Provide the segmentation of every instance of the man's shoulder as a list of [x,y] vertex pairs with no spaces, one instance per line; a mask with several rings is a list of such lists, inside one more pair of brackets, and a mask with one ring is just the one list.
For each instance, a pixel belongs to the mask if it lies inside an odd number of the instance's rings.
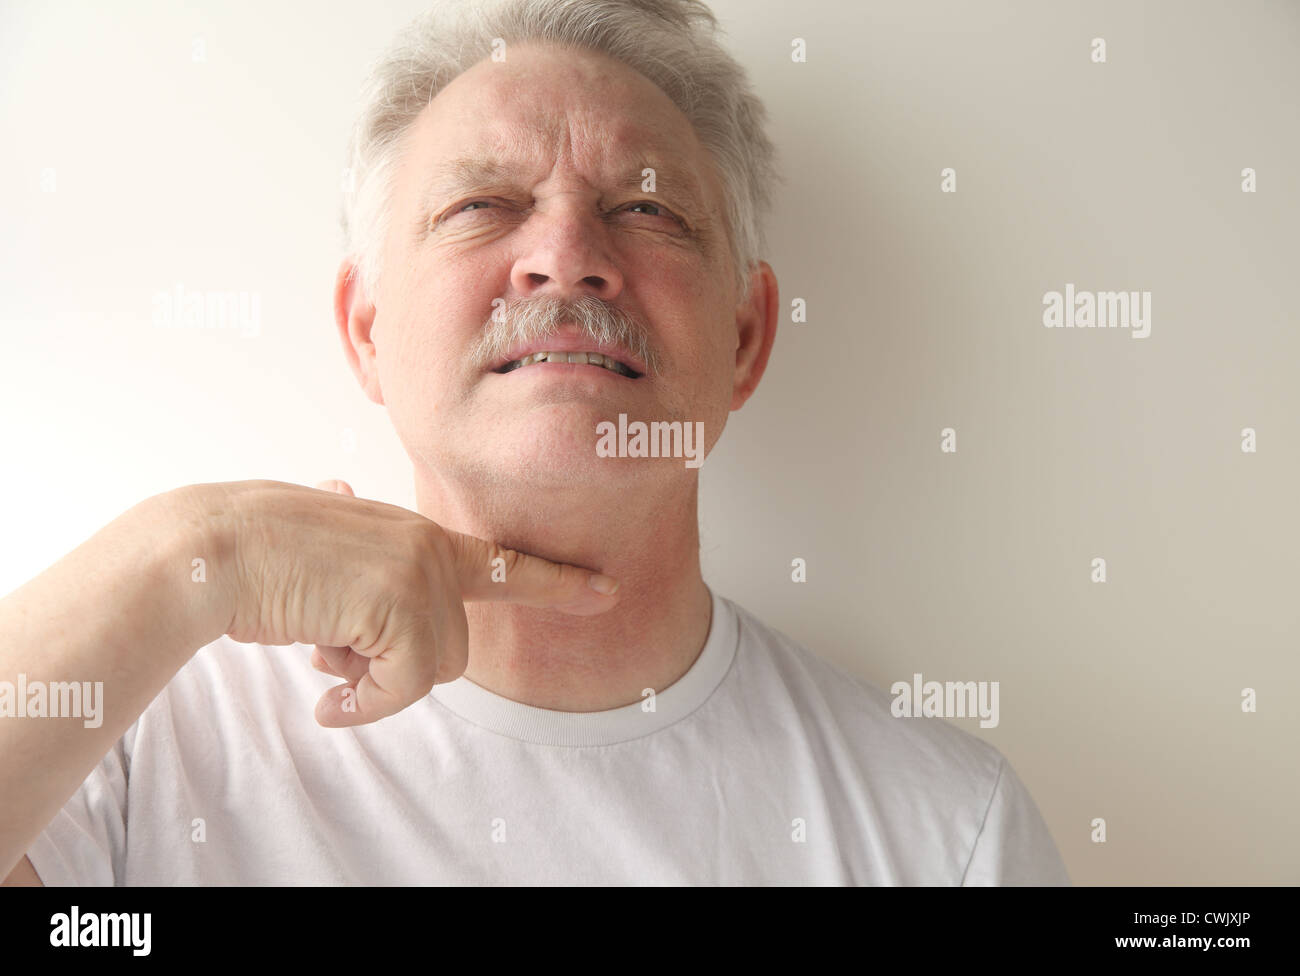
[[731,600],[737,616],[741,667],[748,672],[742,679],[787,694],[801,721],[823,736],[835,736],[865,763],[884,768],[899,780],[930,784],[941,778],[952,785],[961,780],[983,795],[997,778],[1004,757],[994,745],[944,719],[935,717],[900,718],[893,713],[891,695],[876,685],[821,656]]
[[764,722],[770,752],[783,752],[785,767],[798,763],[826,794],[838,800],[834,808],[852,811],[860,819],[845,832],[889,839],[872,848],[872,863],[880,868],[879,853],[888,852],[886,877],[903,884],[1069,884],[1069,877],[1049,830],[1029,792],[998,748],[943,718],[896,716],[891,694],[822,657],[733,603],[740,634],[735,688],[741,697],[736,707],[755,707],[780,716],[779,723]]

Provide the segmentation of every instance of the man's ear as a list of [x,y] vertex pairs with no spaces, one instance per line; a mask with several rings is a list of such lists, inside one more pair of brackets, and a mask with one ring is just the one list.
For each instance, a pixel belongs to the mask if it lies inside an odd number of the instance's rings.
[[750,298],[736,307],[736,321],[739,343],[737,350],[733,387],[732,411],[740,409],[754,391],[765,371],[776,333],[779,303],[778,286],[773,270],[767,262],[761,260],[751,274]]
[[334,309],[336,322],[348,361],[366,396],[378,405],[384,404],[375,357],[375,347],[370,336],[377,312],[361,280],[354,258],[348,257],[343,260],[337,273],[334,291]]

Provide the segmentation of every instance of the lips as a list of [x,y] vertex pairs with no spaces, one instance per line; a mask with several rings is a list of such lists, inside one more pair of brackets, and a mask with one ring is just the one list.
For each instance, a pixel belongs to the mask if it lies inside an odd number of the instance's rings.
[[634,379],[641,375],[617,360],[596,352],[561,352],[539,351],[506,364],[495,371],[501,374],[540,363],[591,366],[623,376]]
[[[521,361],[528,357],[536,357],[537,353],[557,354],[582,353],[599,355],[604,360],[612,361],[614,372],[634,378],[639,378],[647,372],[645,364],[627,349],[616,345],[598,344],[580,334],[561,334],[512,347],[490,367],[490,372],[503,373],[525,366]],[[554,361],[548,354],[547,361]]]

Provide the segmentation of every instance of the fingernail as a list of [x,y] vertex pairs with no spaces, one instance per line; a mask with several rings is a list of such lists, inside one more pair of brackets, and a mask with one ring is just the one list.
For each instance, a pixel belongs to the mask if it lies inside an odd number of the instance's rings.
[[619,583],[613,579],[607,576],[599,574],[592,574],[588,580],[588,585],[595,591],[604,595],[611,595],[617,591]]

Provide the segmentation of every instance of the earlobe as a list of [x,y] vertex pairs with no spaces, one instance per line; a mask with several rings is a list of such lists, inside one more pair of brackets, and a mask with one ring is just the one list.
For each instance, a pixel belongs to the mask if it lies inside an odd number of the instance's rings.
[[779,300],[778,286],[774,272],[767,262],[761,260],[751,273],[750,297],[736,308],[736,323],[739,340],[733,386],[732,411],[740,409],[752,394],[764,374],[776,334]]
[[349,257],[343,260],[336,276],[334,291],[334,313],[345,355],[366,396],[378,405],[384,404],[375,361],[375,348],[372,338],[372,332],[377,314],[377,309],[370,300],[354,259]]

